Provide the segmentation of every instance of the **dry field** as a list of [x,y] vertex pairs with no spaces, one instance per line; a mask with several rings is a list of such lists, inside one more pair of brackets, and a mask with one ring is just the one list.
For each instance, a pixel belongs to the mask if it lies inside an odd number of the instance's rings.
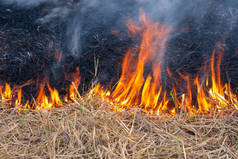
[[183,113],[173,116],[166,114],[159,118],[151,117],[141,114],[139,110],[134,108],[125,112],[112,112],[109,108],[110,106],[97,99],[91,98],[83,101],[79,101],[74,104],[44,112],[28,111],[17,112],[16,109],[3,105],[0,106],[0,159],[20,158],[48,158],[52,159],[59,158],[159,158],[163,159],[167,158],[196,159],[206,158],[208,159],[219,158],[223,159],[234,158],[238,158],[238,111],[227,112],[227,114],[218,116],[213,115],[190,117]]

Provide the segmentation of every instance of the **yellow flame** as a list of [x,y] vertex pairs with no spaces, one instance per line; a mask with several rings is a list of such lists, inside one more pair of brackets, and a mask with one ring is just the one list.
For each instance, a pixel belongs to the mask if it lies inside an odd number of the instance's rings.
[[[22,97],[23,97],[22,93],[22,89],[17,89],[15,90],[11,88],[10,84],[6,83],[5,84],[4,86],[0,84],[0,90],[1,102],[7,104],[16,106],[18,110],[30,109],[43,110],[48,110],[57,106],[58,107],[62,106],[63,104],[58,91],[57,90],[57,89],[51,87],[48,81],[45,79],[41,85],[40,84],[39,92],[35,101],[34,105],[30,105],[28,100],[24,104],[22,101]],[[75,74],[74,72],[72,79],[72,83],[73,81],[76,88],[76,90],[73,85],[73,84],[70,85],[69,90],[69,95],[71,99],[75,99],[78,98],[77,91],[77,89],[80,83],[79,71],[78,67]],[[67,94],[64,98],[67,103],[71,103],[71,100],[68,100],[68,96]],[[49,92],[49,96],[48,97],[45,93],[45,89]],[[44,86],[48,85],[47,86],[47,87]]]
[[[108,91],[99,84],[89,92],[92,94],[99,95],[101,99],[125,109],[132,107],[138,106],[142,108],[144,112],[159,115],[164,111],[174,115],[180,111],[188,112],[191,115],[203,113],[209,113],[215,111],[220,112],[224,109],[230,109],[233,107],[238,108],[237,96],[232,91],[229,84],[222,85],[220,77],[220,68],[223,50],[213,51],[210,64],[210,68],[211,76],[207,76],[205,79],[205,84],[201,83],[199,75],[192,81],[190,76],[179,73],[180,77],[186,82],[186,92],[178,97],[177,91],[174,86],[171,94],[173,101],[173,105],[168,105],[169,101],[172,101],[168,99],[166,91],[162,89],[161,82],[161,66],[160,61],[155,61],[156,57],[163,57],[164,49],[170,29],[170,27],[166,25],[162,25],[158,23],[154,23],[148,19],[143,11],[140,11],[140,21],[141,25],[138,25],[134,22],[130,20],[127,25],[130,37],[141,36],[142,40],[140,45],[138,58],[134,58],[136,53],[132,48],[128,50],[123,60],[121,77],[116,87],[113,91]],[[144,68],[147,63],[152,63],[152,74],[148,74],[146,78],[144,76],[145,73]],[[169,75],[174,81],[175,85],[179,85],[179,83],[167,66],[167,71]],[[218,59],[215,61],[215,53],[218,53]],[[196,91],[196,97],[191,93]],[[205,75],[208,73],[204,72],[202,73]]]

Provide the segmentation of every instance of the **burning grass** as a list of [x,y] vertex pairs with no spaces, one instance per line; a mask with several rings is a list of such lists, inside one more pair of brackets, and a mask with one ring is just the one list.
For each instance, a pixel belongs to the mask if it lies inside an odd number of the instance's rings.
[[[160,23],[154,22],[147,18],[143,10],[140,10],[140,20],[141,26],[132,21],[127,22],[130,37],[138,33],[142,40],[138,50],[139,50],[138,57],[135,56],[136,52],[131,49],[128,50],[124,58],[122,66],[122,71],[120,79],[113,91],[106,89],[99,84],[93,89],[93,94],[99,95],[101,99],[105,100],[109,103],[120,106],[121,109],[126,109],[130,107],[140,107],[145,112],[159,116],[165,112],[172,114],[178,113],[179,109],[187,112],[192,115],[195,114],[204,114],[213,112],[215,110],[219,113],[225,110],[232,109],[237,109],[238,107],[237,95],[233,93],[229,82],[222,84],[221,77],[221,62],[224,52],[223,48],[218,45],[214,50],[210,62],[205,62],[205,63],[200,72],[198,72],[194,80],[190,75],[184,75],[179,72],[171,72],[168,66],[166,71],[172,80],[171,85],[173,85],[173,90],[165,90],[162,84],[162,70],[161,70],[165,47],[171,27],[166,25],[161,25]],[[149,62],[151,65],[151,72],[146,72],[145,68]],[[186,92],[178,96],[177,89],[184,90],[186,87]],[[168,91],[173,100],[173,104],[171,103],[172,99],[168,97]],[[173,74],[177,74],[181,77],[177,77]],[[185,80],[186,85],[182,86]],[[194,97],[193,92],[197,92]]]
[[[166,43],[172,28],[166,24],[162,24],[148,20],[145,14],[141,9],[139,24],[133,21],[126,23],[131,38],[141,38],[140,46],[133,48],[129,48],[123,60],[121,77],[114,89],[110,90],[99,84],[93,88],[84,96],[80,96],[78,89],[80,82],[79,68],[71,75],[65,74],[65,80],[72,82],[66,93],[61,96],[55,88],[50,86],[49,78],[43,79],[42,83],[35,82],[38,95],[33,97],[32,102],[25,99],[21,88],[34,83],[34,79],[20,86],[5,84],[0,86],[0,95],[1,99],[0,114],[0,158],[35,158],[39,157],[46,158],[196,158],[235,158],[238,154],[238,112],[238,106],[237,95],[233,93],[229,82],[225,83],[220,79],[221,63],[223,52],[223,48],[215,48],[210,61],[204,65],[194,79],[188,75],[177,72],[171,72],[167,66],[167,72],[172,80],[172,86],[180,86],[186,91],[180,92],[176,87],[166,90],[162,84],[162,61],[165,51]],[[62,57],[57,53],[54,58],[60,62]],[[112,31],[113,35],[118,36],[121,31]],[[147,72],[146,67],[150,63],[151,70]],[[97,74],[98,61],[96,62],[95,78]],[[175,78],[174,73],[179,74],[180,78]]]
[[134,108],[127,111],[117,112],[113,112],[108,109],[109,105],[94,97],[89,97],[87,99],[75,101],[75,104],[68,105],[62,108],[52,109],[46,112],[36,111],[32,110],[17,112],[15,108],[10,108],[3,104],[0,107],[0,158],[70,158],[189,158],[197,159],[204,158],[236,158],[238,155],[238,112],[234,111],[222,116],[208,115],[197,115],[192,118],[185,113],[178,114],[174,116],[167,114],[154,118],[141,113],[138,108]]

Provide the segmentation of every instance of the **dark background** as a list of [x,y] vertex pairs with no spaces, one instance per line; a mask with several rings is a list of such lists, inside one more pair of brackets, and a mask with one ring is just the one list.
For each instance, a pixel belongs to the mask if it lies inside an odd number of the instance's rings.
[[[120,76],[121,64],[124,55],[129,47],[138,47],[139,41],[134,41],[128,37],[125,22],[129,18],[137,19],[140,6],[148,11],[146,4],[129,1],[117,2],[117,8],[109,11],[103,9],[103,6],[108,4],[102,4],[84,9],[83,6],[75,8],[64,17],[56,17],[46,23],[40,23],[38,20],[48,14],[51,9],[55,7],[53,4],[42,4],[34,7],[22,8],[15,5],[0,5],[0,78],[2,82],[6,81],[12,84],[22,84],[31,79],[37,79],[42,80],[46,75],[49,76],[50,84],[64,94],[70,82],[64,79],[64,73],[72,73],[79,65],[82,79],[80,90],[82,92],[91,87],[92,80],[102,83],[109,86],[116,83]],[[234,20],[238,15],[238,6],[234,3],[227,3],[225,4],[218,0],[209,0],[207,8],[205,12],[193,14],[197,8],[192,7],[183,15],[178,22],[172,24],[174,29],[168,42],[163,64],[163,80],[167,87],[171,89],[171,80],[168,76],[165,68],[167,64],[176,77],[178,71],[184,74],[188,74],[192,77],[195,77],[205,60],[209,60],[212,52],[216,48],[217,44],[224,49],[224,56],[222,62],[221,70],[222,81],[225,82],[231,80],[232,87],[237,93],[238,83],[238,21]],[[80,19],[79,23],[73,27],[80,27],[80,42],[80,50],[73,54],[68,41],[70,38],[68,34],[69,24],[76,19]],[[37,90],[34,85],[24,87],[23,91],[30,92],[33,96],[37,94]],[[54,56],[55,50],[61,52],[63,57],[61,62],[55,61]],[[120,34],[116,36],[110,33],[111,30],[120,30]],[[95,77],[95,60],[99,62],[97,75]],[[167,20],[154,17],[151,19],[165,21]],[[182,10],[183,6],[177,10]]]

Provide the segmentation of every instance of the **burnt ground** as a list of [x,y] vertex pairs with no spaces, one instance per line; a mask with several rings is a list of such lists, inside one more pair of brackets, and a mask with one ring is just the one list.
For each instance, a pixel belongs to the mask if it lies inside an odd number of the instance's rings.
[[237,21],[231,22],[234,17],[238,15],[237,12],[238,5],[236,6],[225,6],[221,4],[218,0],[214,5],[210,5],[209,10],[206,14],[201,17],[199,21],[193,17],[191,13],[185,16],[180,23],[177,31],[178,35],[171,39],[168,45],[168,51],[167,49],[168,56],[166,56],[166,61],[173,72],[180,72],[184,74],[190,74],[191,77],[195,76],[204,63],[204,61],[209,61],[213,50],[216,48],[220,48],[224,53],[221,65],[221,78],[224,82],[230,80],[233,87],[237,92],[238,83],[237,85],[238,77],[237,65],[238,57],[237,46],[238,40],[237,32],[238,30],[238,25]]
[[[64,76],[64,72],[74,72],[78,65],[80,68],[83,84],[79,91],[88,90],[93,79],[106,85],[115,83],[120,77],[121,62],[124,54],[129,47],[136,47],[139,43],[134,41],[127,36],[127,31],[124,23],[126,19],[139,10],[132,9],[135,4],[126,5],[132,7],[120,8],[109,14],[105,14],[103,9],[91,8],[84,10],[80,7],[76,10],[73,10],[66,18],[55,18],[51,21],[43,24],[36,21],[47,13],[47,9],[55,6],[43,5],[37,7],[21,9],[15,6],[0,6],[0,77],[2,81],[7,81],[13,84],[22,84],[31,79],[41,79],[48,74],[52,86],[57,88],[63,93],[70,82],[65,80]],[[237,69],[238,61],[238,22],[231,19],[238,16],[237,6],[224,6],[218,1],[211,0],[209,6],[208,12],[200,17],[193,17],[193,14],[188,13],[176,27],[170,40],[169,40],[164,63],[164,67],[167,63],[170,69],[176,74],[177,71],[194,76],[203,64],[204,60],[208,60],[217,43],[222,42],[221,46],[225,52],[222,64],[222,80],[226,81],[231,79],[231,83],[234,90],[238,89],[238,73]],[[69,22],[74,20],[80,18],[80,51],[75,54],[71,53],[67,41],[67,27]],[[54,54],[57,50],[61,52],[63,57],[61,63],[54,59]],[[23,89],[33,95],[37,93],[34,86],[28,86]],[[120,30],[120,34],[116,36],[110,33],[111,28],[113,30]],[[164,78],[167,83],[167,87],[170,87],[169,79],[164,70]],[[95,75],[95,63],[98,59],[98,71]]]
[[[51,22],[42,24],[37,21],[46,15],[47,15],[52,6],[44,5],[44,4],[37,7],[22,9],[13,5],[8,7],[0,6],[0,42],[1,46],[0,63],[0,75],[1,81],[20,85],[32,79],[42,80],[47,76],[49,77],[51,86],[56,87],[60,92],[64,93],[70,82],[65,80],[64,73],[71,73],[75,72],[76,67],[80,66],[80,73],[82,77],[83,88],[87,89],[94,78],[95,80],[95,60],[99,60],[100,76],[100,81],[111,82],[112,77],[115,77],[115,71],[118,79],[120,72],[120,62],[129,45],[133,42],[125,34],[121,34],[119,38],[111,34],[110,30],[116,25],[116,19],[105,17],[101,10],[96,13],[93,8],[86,11],[73,11],[66,19],[56,18]],[[83,39],[80,43],[81,47],[80,52],[73,54],[69,51],[67,40],[67,30],[66,28],[69,22],[74,20],[74,18],[80,18],[82,22],[80,25],[82,31],[79,36]],[[31,85],[24,89],[31,94],[37,94],[35,87]],[[56,51],[62,53],[62,61],[55,60],[54,55]]]

